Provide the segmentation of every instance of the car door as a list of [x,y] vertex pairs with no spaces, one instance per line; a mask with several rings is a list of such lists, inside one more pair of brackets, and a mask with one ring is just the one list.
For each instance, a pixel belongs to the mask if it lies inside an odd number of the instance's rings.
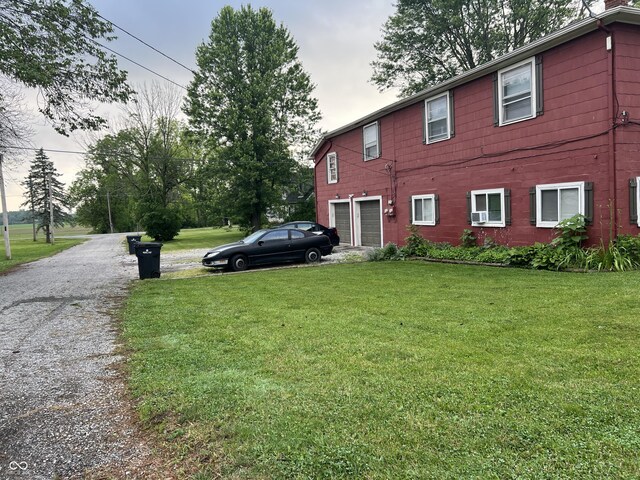
[[307,239],[309,238],[304,232],[297,230],[290,230],[290,246],[291,260],[304,260],[306,251],[309,245]]
[[277,230],[269,231],[256,242],[250,260],[251,264],[256,264],[275,263],[285,261],[291,257],[290,249],[289,230]]

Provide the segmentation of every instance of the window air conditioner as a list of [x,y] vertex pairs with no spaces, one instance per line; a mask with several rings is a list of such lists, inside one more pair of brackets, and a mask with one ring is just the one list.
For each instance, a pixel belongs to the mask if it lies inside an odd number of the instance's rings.
[[472,212],[472,222],[475,223],[486,223],[488,220],[488,212],[486,211],[482,211],[478,212]]

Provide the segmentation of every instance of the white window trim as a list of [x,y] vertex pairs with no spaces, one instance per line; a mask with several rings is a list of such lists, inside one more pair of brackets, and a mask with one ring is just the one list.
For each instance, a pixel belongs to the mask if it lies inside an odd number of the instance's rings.
[[[442,94],[426,99],[424,104],[425,126],[425,136],[427,144],[431,144],[447,140],[451,138],[451,121],[450,98],[449,91],[447,91]],[[429,140],[429,134],[428,107],[428,103],[437,100],[442,97],[446,98],[447,126],[447,135],[445,138],[441,138],[433,140]]]
[[[501,126],[508,125],[536,118],[537,114],[537,85],[535,57],[530,58],[502,69],[498,71],[498,97],[499,119],[499,125]],[[528,63],[531,65],[531,115],[526,117],[521,118],[508,121],[504,121],[503,93],[502,74],[509,71],[517,68]]]
[[478,223],[472,221],[472,226],[481,227],[505,227],[506,225],[505,212],[506,214],[505,205],[505,188],[496,188],[498,189],[471,190],[471,208],[472,212],[476,212],[476,195],[487,194],[500,194],[501,206],[501,221],[488,221],[484,223]]
[[[362,129],[362,137],[363,153],[363,157],[364,161],[369,161],[374,160],[380,157],[380,137],[379,122],[377,121],[364,126]],[[374,126],[375,124],[376,130],[376,152],[375,156],[368,158],[366,154],[365,130],[370,127]]]
[[[338,158],[336,152],[332,152],[327,154],[327,184],[333,184],[338,183]],[[335,163],[335,179],[331,179],[331,167],[330,169],[332,158]]]
[[[579,214],[585,215],[585,194],[584,190],[585,182],[569,182],[565,183],[551,184],[536,185],[536,227],[543,228],[555,228],[561,220],[557,222],[549,221],[542,221],[542,190],[557,190],[575,188],[579,188],[579,196],[578,200]],[[560,198],[557,199],[560,206]]]
[[[411,197],[411,204],[412,208],[411,217],[411,223],[415,225],[434,226],[436,225],[435,218],[435,194],[429,194],[427,195],[416,195]],[[416,221],[415,216],[415,200],[421,200],[424,199],[431,199],[432,203],[431,202],[432,208],[432,215],[433,221]]]
[[[636,178],[636,215],[640,204],[640,188],[638,187],[640,184],[640,176]],[[640,215],[638,215],[637,214],[638,219],[637,223],[640,228]]]

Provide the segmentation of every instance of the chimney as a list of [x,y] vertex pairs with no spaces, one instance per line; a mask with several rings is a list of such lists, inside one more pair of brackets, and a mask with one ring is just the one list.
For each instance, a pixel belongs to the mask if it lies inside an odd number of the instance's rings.
[[629,2],[627,1],[629,0],[605,0],[605,10],[609,10],[616,7],[621,6],[627,6]]

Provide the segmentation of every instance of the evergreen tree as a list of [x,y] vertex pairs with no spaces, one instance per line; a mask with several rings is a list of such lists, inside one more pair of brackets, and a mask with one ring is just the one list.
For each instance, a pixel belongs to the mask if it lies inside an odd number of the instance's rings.
[[41,148],[36,154],[31,164],[28,177],[22,183],[26,190],[25,195],[27,199],[21,206],[29,208],[33,213],[37,229],[45,232],[47,243],[51,243],[51,208],[53,208],[53,227],[61,227],[66,223],[71,223],[73,219],[72,215],[66,211],[71,207],[64,189],[64,184],[59,181],[60,174]]
[[219,196],[220,211],[233,212],[232,218],[245,227],[255,229],[260,227],[269,208],[279,203],[283,185],[289,181],[296,163],[289,151],[290,146],[306,142],[316,134],[314,127],[319,118],[317,100],[312,97],[313,85],[297,57],[298,47],[285,27],[276,25],[270,10],[263,8],[256,10],[247,5],[236,12],[232,7],[224,7],[212,22],[208,41],[199,46],[196,52],[198,69],[189,87],[185,110],[196,141],[205,146],[209,164],[207,170],[212,176],[212,188]]

